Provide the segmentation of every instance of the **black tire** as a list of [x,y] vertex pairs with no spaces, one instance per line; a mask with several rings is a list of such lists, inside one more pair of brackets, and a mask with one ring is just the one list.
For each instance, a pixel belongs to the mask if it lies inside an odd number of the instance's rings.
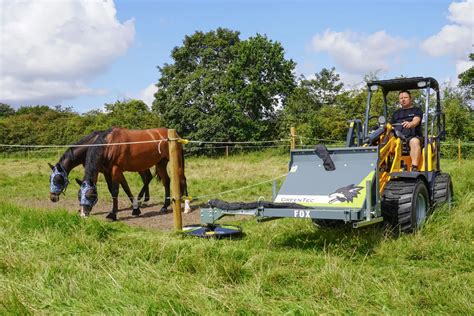
[[429,206],[430,206],[428,190],[423,180],[411,179],[390,180],[384,191],[382,202],[382,216],[387,224],[394,229],[405,233],[409,233],[421,227],[429,213]]
[[453,200],[453,186],[450,175],[445,173],[441,173],[436,176],[434,180],[433,197],[433,206],[436,207],[446,202],[451,208]]
[[337,228],[341,228],[345,226],[346,224],[343,220],[339,220],[321,219],[314,219],[312,220],[314,225],[320,228],[326,229]]

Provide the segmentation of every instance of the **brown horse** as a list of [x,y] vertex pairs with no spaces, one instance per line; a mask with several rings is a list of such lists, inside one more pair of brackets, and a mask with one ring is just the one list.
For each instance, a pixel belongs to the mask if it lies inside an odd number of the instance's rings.
[[[54,167],[48,163],[52,171],[50,178],[50,200],[53,202],[57,202],[61,193],[64,193],[69,183],[68,176],[71,170],[75,168],[76,166],[85,164],[87,153],[90,147],[83,145],[89,145],[94,143],[103,131],[96,131],[84,137],[66,150]],[[145,185],[141,193],[145,193],[145,202],[149,201],[149,193],[148,184],[153,177],[149,169],[139,173]],[[124,182],[121,182],[122,187],[132,203],[134,203],[134,199],[127,182],[124,177]],[[111,176],[105,171],[104,176],[106,180],[111,194]]]
[[[104,146],[91,147],[87,153],[84,177],[82,183],[78,181],[81,186],[78,196],[81,207],[81,215],[88,216],[97,201],[97,194],[96,185],[98,172],[101,168],[111,173],[112,181],[113,209],[106,217],[113,220],[117,220],[118,202],[117,204],[118,185],[124,178],[123,172],[128,171],[140,172],[155,166],[157,175],[159,176],[165,188],[165,200],[161,212],[165,212],[170,204],[170,179],[166,169],[169,159],[168,130],[164,128],[141,130],[130,130],[122,128],[112,128],[102,133],[96,140],[96,144],[104,144]],[[178,143],[179,159],[178,163],[179,171],[181,192],[187,196],[187,190],[186,179],[184,173],[184,156],[181,143]],[[140,209],[133,210],[133,215],[140,215]]]

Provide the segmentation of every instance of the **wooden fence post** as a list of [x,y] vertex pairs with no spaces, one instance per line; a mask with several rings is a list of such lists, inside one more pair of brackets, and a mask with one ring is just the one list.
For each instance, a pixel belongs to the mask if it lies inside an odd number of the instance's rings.
[[178,144],[178,136],[175,129],[169,129],[168,131],[169,151],[170,159],[171,187],[171,204],[172,204],[175,229],[181,231],[182,229],[181,204],[181,200],[180,183],[178,167],[178,152],[177,148]]
[[225,149],[225,155],[227,159],[229,155],[229,146],[226,146]]
[[296,128],[294,127],[290,127],[291,143],[290,149],[293,150],[295,149],[296,145]]

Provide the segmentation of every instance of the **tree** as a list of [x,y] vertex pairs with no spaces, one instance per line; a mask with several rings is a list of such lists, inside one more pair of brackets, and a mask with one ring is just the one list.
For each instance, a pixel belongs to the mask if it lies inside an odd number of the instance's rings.
[[106,130],[111,127],[107,119],[107,115],[103,111],[95,109],[97,110],[92,110],[87,112],[82,115],[82,119],[84,123],[84,129],[80,132],[79,136],[82,137],[94,131],[102,130]]
[[190,36],[186,36],[181,47],[175,47],[172,52],[173,64],[166,64],[159,69],[161,76],[157,84],[158,88],[152,110],[160,114],[167,127],[178,129],[181,134],[194,139],[222,141],[238,141],[263,139],[273,134],[276,128],[276,120],[280,105],[284,103],[294,87],[294,78],[292,73],[296,63],[284,58],[284,50],[280,43],[272,41],[260,34],[241,42],[239,32],[218,28],[217,30],[205,33],[197,32]]
[[[340,79],[334,68],[328,69],[324,68],[318,73],[316,73],[314,79],[307,79],[303,77],[298,83],[298,87],[295,89],[285,105],[282,115],[281,121],[282,135],[288,134],[289,127],[296,127],[298,134],[304,137],[311,138],[321,138],[323,134],[326,135],[325,129],[330,127],[321,125],[321,115],[329,115],[328,119],[335,121],[342,120],[346,125],[346,119],[345,115],[342,117],[331,114],[331,109],[338,111],[335,108],[336,99],[340,95],[343,88],[343,84]],[[321,113],[321,109],[325,107],[329,108]]]
[[114,104],[105,104],[105,107],[107,119],[106,119],[108,127],[114,126],[118,126],[131,129],[138,129],[155,128],[160,126],[160,121],[158,116],[150,111],[148,107],[143,101],[131,99],[131,100],[116,101]]
[[469,108],[463,101],[462,93],[458,90],[448,87],[444,89],[443,104],[444,102],[444,110],[446,117],[446,129],[448,138],[453,139],[461,139],[470,141],[474,139],[474,133],[472,113],[470,112]]
[[9,144],[33,144],[37,145],[42,144],[62,144],[65,136],[62,131],[66,125],[69,117],[73,115],[78,115],[70,112],[60,112],[47,106],[34,106],[32,107],[22,107],[16,111],[15,115],[8,116],[3,119],[4,125],[2,132],[5,142]]
[[315,118],[316,134],[316,138],[319,139],[331,141],[344,141],[347,133],[348,127],[348,120],[351,119],[344,111],[340,106],[323,106],[320,110]]
[[311,92],[303,81],[300,81],[298,85],[288,99],[281,114],[280,123],[280,135],[284,137],[289,135],[289,131],[291,127],[295,127],[298,135],[310,138],[314,138],[316,132],[315,121],[320,105],[311,93]]
[[309,89],[316,99],[321,105],[334,105],[336,98],[341,92],[344,86],[340,80],[340,76],[335,71],[334,67],[330,69],[323,68],[320,72],[315,74],[315,79],[303,82]]
[[[459,74],[458,78],[460,79],[459,86],[464,87],[471,87],[472,90],[472,86],[474,83],[474,66],[471,66],[469,69],[460,74]],[[473,62],[474,62],[474,53],[471,53],[469,56],[470,61]]]
[[[471,108],[472,106],[472,101],[474,94],[474,66],[471,66],[469,69],[460,74],[459,74],[458,78],[460,79],[458,86],[466,92],[464,92],[465,96],[465,99],[469,102],[471,103]],[[470,61],[474,63],[474,55],[472,52],[469,56]]]
[[16,113],[17,115],[32,114],[40,116],[52,110],[49,106],[45,105],[37,105],[35,106],[23,106],[18,109],[17,109]]
[[8,105],[3,103],[0,103],[0,118],[5,117],[7,117],[15,114],[15,110]]

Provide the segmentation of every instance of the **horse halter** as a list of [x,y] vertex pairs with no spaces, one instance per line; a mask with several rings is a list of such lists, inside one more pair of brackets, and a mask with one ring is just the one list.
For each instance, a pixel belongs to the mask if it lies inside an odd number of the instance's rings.
[[[52,171],[52,173],[50,177],[50,192],[55,194],[59,194],[63,192],[67,187],[69,182],[67,173],[66,173],[60,165],[58,169],[58,165],[59,164],[55,165]],[[58,175],[61,176],[64,182],[64,185],[59,185],[55,184],[54,178]]]
[[[84,181],[81,185],[80,190],[80,205],[82,206],[86,206],[91,208],[95,206],[98,200],[97,196],[97,192],[95,184],[89,185],[88,181]],[[92,200],[88,199],[86,194],[88,190],[93,190],[94,194],[93,193],[94,199]]]

